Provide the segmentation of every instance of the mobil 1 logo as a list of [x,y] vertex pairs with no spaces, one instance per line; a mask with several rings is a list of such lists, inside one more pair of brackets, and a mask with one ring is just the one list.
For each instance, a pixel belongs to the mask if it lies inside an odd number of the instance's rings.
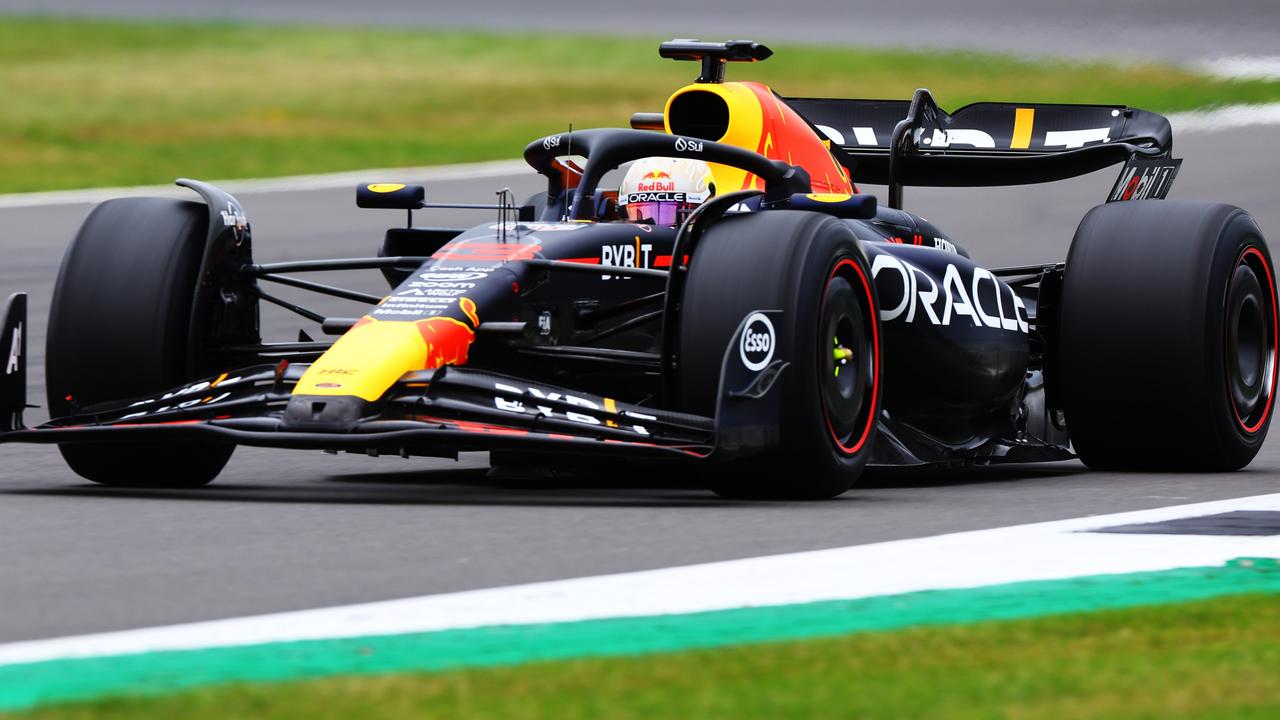
[[1167,195],[1182,163],[1182,159],[1158,158],[1145,158],[1134,155],[1127,161],[1106,202],[1125,201],[1147,199],[1164,199]]
[[770,318],[762,312],[754,312],[746,317],[742,326],[742,332],[739,339],[739,355],[744,367],[750,371],[757,372],[768,366],[774,355],[777,342],[777,334]]

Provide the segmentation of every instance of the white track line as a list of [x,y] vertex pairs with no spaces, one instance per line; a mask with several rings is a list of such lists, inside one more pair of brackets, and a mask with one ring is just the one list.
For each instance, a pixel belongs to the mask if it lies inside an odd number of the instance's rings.
[[1181,134],[1190,133],[1217,132],[1255,126],[1280,124],[1280,103],[1236,105],[1173,114],[1168,116],[1174,132],[1175,139]]
[[0,645],[0,664],[301,640],[396,634],[499,625],[549,623],[601,618],[647,616],[867,597],[933,589],[964,588],[1015,582],[1220,565],[1236,557],[1280,557],[1280,537],[1233,537],[1087,533],[1080,531],[1122,524],[1152,522],[1239,510],[1280,510],[1280,494],[1268,495],[825,550],[463,592],[329,608]]
[[1232,79],[1254,79],[1267,80],[1280,78],[1280,56],[1254,55],[1231,55],[1204,60],[1195,64],[1193,68],[1198,71],[1216,77]]
[[[234,194],[251,194],[331,189],[351,187],[367,182],[391,181],[419,183],[531,174],[533,170],[523,161],[496,161],[480,163],[421,167],[369,169],[337,173],[272,178],[213,181],[219,187]],[[91,203],[98,203],[112,198],[141,195],[167,197],[195,197],[191,190],[173,185],[156,185],[109,188],[100,188],[0,195],[0,208],[13,208]]]

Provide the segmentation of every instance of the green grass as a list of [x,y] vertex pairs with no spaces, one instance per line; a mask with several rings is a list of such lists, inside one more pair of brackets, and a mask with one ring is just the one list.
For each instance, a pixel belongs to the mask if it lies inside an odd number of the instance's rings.
[[1013,621],[844,636],[836,638],[624,658],[580,660],[429,674],[346,677],[271,685],[222,686],[151,698],[124,698],[47,708],[9,717],[27,720],[274,718],[281,720],[328,718],[643,718],[908,718],[1055,720],[1121,718],[1280,718],[1280,604],[1274,595],[1245,595],[1200,602]]
[[[180,175],[216,178],[271,176],[383,166],[409,166],[517,157],[528,140],[566,127],[623,126],[633,111],[659,111],[668,93],[693,78],[695,66],[657,58],[657,37],[641,40],[562,35],[520,36],[435,31],[73,20],[5,17],[0,24],[0,192],[167,182]],[[777,55],[766,64],[730,68],[731,78],[758,79],[789,95],[907,98],[916,87],[929,86],[950,109],[979,99],[1123,103],[1159,111],[1185,110],[1213,104],[1272,101],[1280,97],[1280,82],[1213,80],[1170,66],[1054,63],[968,53],[916,52],[777,45]]]

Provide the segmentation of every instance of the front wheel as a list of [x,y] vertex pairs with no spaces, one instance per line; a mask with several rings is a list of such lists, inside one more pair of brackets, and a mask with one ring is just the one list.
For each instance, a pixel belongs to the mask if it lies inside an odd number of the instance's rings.
[[797,211],[773,211],[728,217],[708,229],[694,253],[680,315],[680,389],[687,409],[710,416],[716,410],[722,361],[739,324],[755,310],[782,310],[782,326],[772,330],[777,356],[789,362],[773,391],[782,397],[778,450],[767,456],[734,462],[723,468],[712,488],[719,494],[731,497],[807,499],[831,498],[849,489],[865,468],[875,436],[881,398],[881,343],[876,295],[865,254],[849,227],[831,216]]
[[[107,201],[95,208],[81,226],[65,254],[53,295],[46,346],[46,383],[51,416],[68,415],[74,403],[80,406],[162,392],[191,379],[188,357],[191,312],[208,220],[208,207],[198,203],[156,198],[132,198]],[[226,443],[189,441],[174,443],[65,443],[58,446],[69,466],[80,476],[101,484],[127,486],[184,487],[205,485],[221,471],[235,447]]]

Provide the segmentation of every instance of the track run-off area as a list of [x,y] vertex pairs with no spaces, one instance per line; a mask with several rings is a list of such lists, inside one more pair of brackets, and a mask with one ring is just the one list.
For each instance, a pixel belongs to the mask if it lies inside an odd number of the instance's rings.
[[1194,601],[1250,593],[1280,594],[1280,493],[1270,495],[815,551],[167,627],[0,645],[0,711],[119,693],[153,694],[222,682],[272,681],[384,672],[433,671],[561,659],[686,650],[755,642],[817,638],[834,635]]

